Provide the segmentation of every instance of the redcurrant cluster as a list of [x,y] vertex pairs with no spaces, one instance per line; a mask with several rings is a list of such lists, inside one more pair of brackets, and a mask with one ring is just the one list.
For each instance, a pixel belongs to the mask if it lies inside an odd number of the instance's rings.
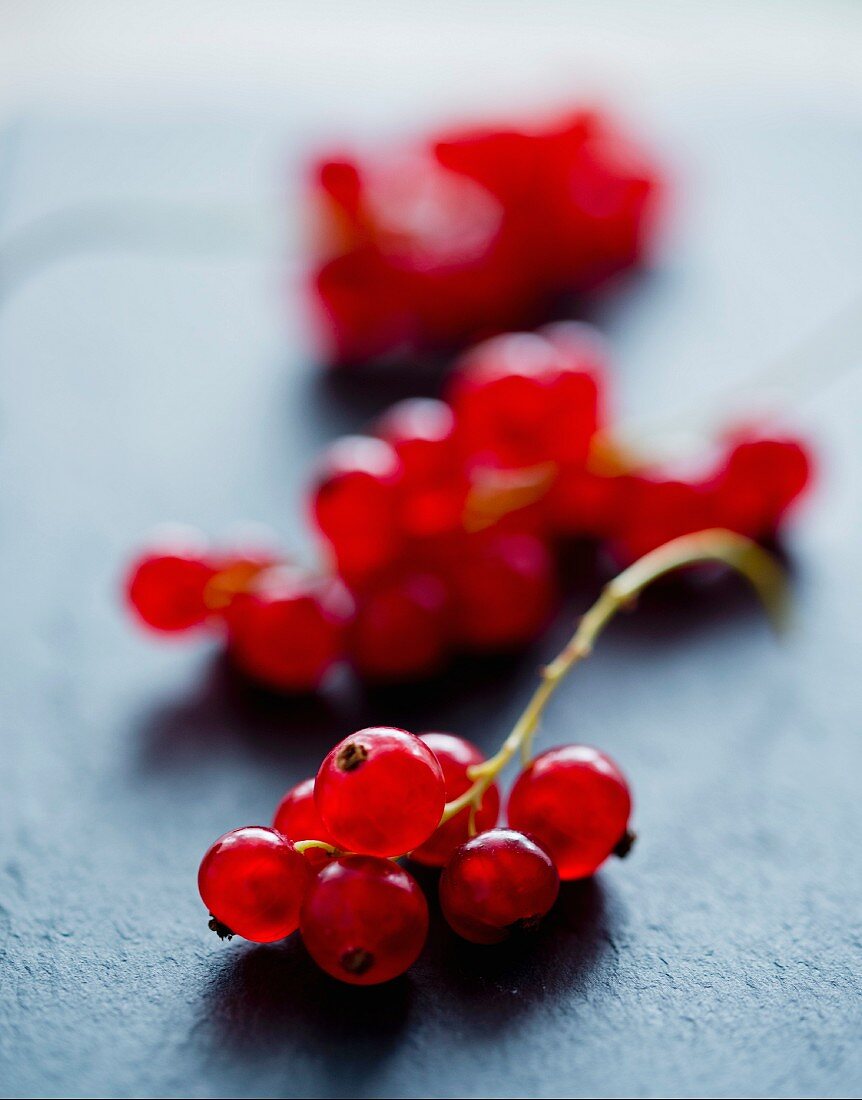
[[393,406],[374,425],[373,434],[341,438],[329,448],[316,469],[310,508],[329,557],[329,571],[322,576],[276,562],[270,553],[249,549],[212,555],[195,545],[163,545],[134,564],[129,584],[130,601],[143,621],[162,631],[182,631],[204,622],[225,625],[232,659],[252,678],[282,691],[314,690],[334,665],[347,661],[363,677],[379,680],[413,679],[435,673],[452,653],[513,650],[538,636],[556,605],[558,556],[577,538],[598,541],[612,560],[624,565],[672,538],[709,527],[722,527],[759,540],[771,537],[809,480],[809,459],[800,442],[741,433],[729,438],[717,460],[702,475],[690,480],[627,455],[611,438],[606,411],[605,351],[595,331],[570,321],[532,333],[507,334],[487,340],[463,356],[450,379],[446,400],[410,399]]
[[[596,749],[574,744],[551,749],[529,761],[532,740],[549,697],[569,670],[589,653],[596,639],[617,610],[628,605],[655,578],[697,562],[716,560],[741,571],[770,606],[781,592],[782,576],[772,559],[754,543],[725,531],[708,531],[672,541],[633,565],[608,585],[561,654],[547,667],[529,704],[498,752],[486,761],[475,745],[449,733],[414,734],[388,727],[365,728],[345,738],[328,753],[316,775],[289,790],[277,808],[271,827],[243,827],[220,837],[204,856],[199,873],[199,891],[211,915],[210,927],[222,937],[237,935],[260,943],[282,939],[299,928],[308,952],[323,970],[342,981],[362,985],[384,982],[404,972],[418,957],[428,932],[428,906],[416,879],[394,859],[405,856],[416,863],[443,869],[439,881],[440,909],[455,933],[476,944],[495,944],[538,923],[555,902],[561,882],[590,877],[611,854],[626,855],[634,838],[628,827],[632,804],[629,786],[614,761]],[[497,827],[500,803],[496,777],[519,751],[525,763],[507,800],[508,827]]]
[[431,135],[425,141],[360,159],[341,155],[318,164],[313,184],[320,225],[313,289],[329,359],[340,364],[461,346],[491,332],[536,325],[553,313],[563,294],[588,290],[641,259],[659,187],[655,170],[609,120],[594,112],[577,111],[529,126],[486,127]]

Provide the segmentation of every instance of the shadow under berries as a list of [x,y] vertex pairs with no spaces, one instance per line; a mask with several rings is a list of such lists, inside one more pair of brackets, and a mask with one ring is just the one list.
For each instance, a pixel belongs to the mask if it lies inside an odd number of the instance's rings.
[[335,1089],[355,1090],[367,1076],[379,1073],[381,1061],[397,1046],[412,1010],[415,993],[411,976],[404,976],[379,986],[357,987],[337,982],[318,969],[309,957],[297,934],[280,944],[242,948],[224,952],[223,962],[206,988],[203,1026],[197,1034],[212,1046],[213,1056],[258,1066],[262,1059],[276,1067],[284,1065],[285,1088],[290,1083],[291,1094],[301,1095],[302,1082],[295,1077],[295,1067],[285,1053],[302,1047],[313,1059],[317,1084],[328,1075],[335,1096]]
[[211,659],[202,677],[185,696],[150,707],[138,720],[138,766],[144,772],[160,772],[193,764],[203,755],[216,755],[238,745],[248,749],[254,754],[285,765],[287,775],[304,766],[310,774],[316,771],[321,757],[342,734],[352,720],[356,702],[351,701],[352,687],[343,683],[335,684],[329,693],[287,696],[259,687],[237,672],[223,653]]
[[442,1000],[459,1031],[474,1031],[479,1034],[514,1026],[523,1014],[580,996],[601,980],[601,973],[616,962],[614,942],[620,914],[612,892],[597,878],[563,884],[555,906],[534,930],[517,934],[502,944],[491,946],[472,945],[454,934],[444,922],[437,900],[436,874],[425,868],[417,875],[426,891],[433,917],[427,946],[415,969],[417,982],[429,997]]

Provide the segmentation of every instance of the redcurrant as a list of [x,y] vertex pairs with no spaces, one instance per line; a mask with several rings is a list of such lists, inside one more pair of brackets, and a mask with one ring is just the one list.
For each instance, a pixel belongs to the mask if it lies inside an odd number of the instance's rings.
[[501,942],[515,931],[533,928],[553,905],[559,891],[559,875],[549,855],[531,839],[512,828],[497,828],[474,837],[456,850],[443,871],[439,886],[442,911],[450,926],[462,937],[474,943],[489,944]]
[[399,510],[401,527],[406,537],[413,540],[441,536],[461,526],[467,483],[459,463],[454,437],[454,418],[451,408],[442,401],[417,398],[403,401],[392,406],[376,425],[377,433],[392,446],[401,462],[402,470]]
[[127,598],[132,608],[146,625],[158,631],[173,633],[185,631],[201,624],[210,616],[212,610],[206,599],[207,587],[215,572],[213,564],[208,558],[203,540],[196,532],[178,529],[165,534],[161,544],[144,554],[133,563],[126,581]]
[[[446,802],[452,801],[467,791],[472,784],[467,771],[471,766],[482,763],[484,758],[479,749],[469,741],[451,734],[439,732],[421,734],[421,739],[427,744],[439,761],[444,777]],[[428,866],[444,866],[456,848],[469,838],[469,807],[465,809],[437,828],[428,840],[410,853],[411,859]],[[496,784],[490,784],[475,815],[475,829],[480,833],[496,826],[499,815],[500,797]]]
[[317,527],[330,544],[340,573],[350,583],[359,583],[388,565],[397,555],[402,539],[398,523],[401,465],[398,455],[388,443],[371,437],[351,436],[336,441],[329,449],[319,466],[313,496],[313,513]]
[[308,890],[302,907],[301,930],[303,940],[311,956],[320,967],[335,978],[355,985],[370,985],[388,981],[402,974],[418,957],[427,936],[428,910],[424,895],[413,877],[404,869],[390,860],[367,856],[349,855],[335,858],[319,874]]
[[443,664],[451,634],[449,598],[445,586],[439,578],[430,573],[415,572],[382,580],[358,595],[356,616],[349,633],[349,652],[354,665],[364,676],[379,680],[398,680],[422,677],[431,674]]
[[198,882],[201,898],[213,917],[211,927],[223,937],[236,934],[255,942],[271,942],[286,937],[298,927],[301,902],[313,875],[310,865],[285,837],[272,829],[249,826],[228,832],[214,843],[205,855],[199,869]]
[[596,362],[598,340],[585,335],[579,346],[576,334],[560,332],[551,339],[538,334],[518,333],[495,337],[476,347],[465,356],[451,383],[450,396],[456,417],[459,443],[464,453],[487,462],[514,467],[526,467],[548,461],[584,461],[598,424],[598,386],[593,372]]
[[450,564],[456,636],[465,647],[475,650],[503,650],[521,645],[535,638],[548,621],[554,604],[555,592],[554,572],[550,554],[541,540],[529,534],[504,534],[477,535],[466,540],[461,553]]
[[273,688],[294,691],[308,691],[317,687],[333,664],[344,656],[345,630],[353,612],[353,603],[346,589],[337,579],[313,577],[295,568],[282,567],[265,571],[256,576],[247,591],[234,597],[227,614],[230,651],[237,665],[251,677]]
[[755,538],[771,535],[786,511],[807,486],[811,473],[808,457],[802,446],[795,441],[766,439],[752,440],[743,439],[735,444],[715,482],[717,523]]
[[[334,843],[326,827],[321,820],[314,801],[314,778],[308,778],[287,791],[278,806],[273,821],[273,828],[291,841],[312,840],[319,840],[329,844]],[[317,870],[329,861],[329,854],[322,848],[309,847],[302,853],[313,868]]]
[[419,846],[432,834],[439,823],[445,800],[444,780],[440,765],[433,753],[418,737],[403,730],[386,727],[359,730],[334,747],[323,761],[315,781],[315,800],[320,816],[339,846],[349,851],[378,856],[401,855]]
[[584,745],[568,745],[543,752],[521,773],[510,794],[507,809],[507,820],[512,827],[529,833],[544,847],[553,859],[564,881],[590,876],[617,849],[621,855],[627,851],[632,839],[627,830],[631,809],[631,798],[627,782],[615,763],[602,752]]

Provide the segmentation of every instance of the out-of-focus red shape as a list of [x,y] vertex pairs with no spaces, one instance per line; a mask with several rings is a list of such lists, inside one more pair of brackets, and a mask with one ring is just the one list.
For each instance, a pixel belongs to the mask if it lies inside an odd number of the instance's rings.
[[320,223],[311,282],[327,360],[338,365],[456,347],[500,331],[530,327],[553,316],[563,295],[593,290],[606,278],[642,260],[660,184],[654,166],[606,117],[594,112],[578,111],[528,127],[490,127],[432,135],[423,143],[357,159],[346,155],[317,164],[312,184]]

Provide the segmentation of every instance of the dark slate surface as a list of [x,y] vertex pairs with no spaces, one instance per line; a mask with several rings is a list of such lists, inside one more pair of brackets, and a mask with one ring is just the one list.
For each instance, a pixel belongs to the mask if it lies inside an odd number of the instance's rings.
[[[129,627],[117,602],[118,571],[151,523],[182,518],[218,534],[239,517],[270,522],[290,545],[309,551],[299,516],[303,477],[317,447],[388,401],[386,387],[328,383],[315,374],[268,247],[254,243],[253,227],[197,233],[201,203],[262,202],[282,158],[286,121],[171,119],[114,122],[27,118],[6,129],[0,147],[0,238],[7,241],[0,323],[0,542],[3,765],[0,771],[0,1089],[4,1096],[666,1096],[857,1095],[862,1084],[859,963],[862,952],[862,860],[859,853],[860,687],[858,663],[861,374],[827,378],[838,362],[859,364],[859,347],[842,338],[814,357],[814,392],[793,404],[792,418],[819,440],[823,484],[789,537],[798,603],[796,630],[779,646],[747,596],[732,585],[673,606],[650,604],[613,630],[549,712],[543,743],[579,738],[606,747],[633,777],[641,842],[631,859],[572,889],[532,944],[503,950],[465,948],[437,924],[423,958],[406,979],[366,993],[337,986],[314,971],[297,942],[266,949],[212,937],[194,887],[197,862],[208,841],[232,825],[266,820],[284,787],[309,773],[332,741],[368,720],[461,731],[490,749],[520,709],[534,674],[595,588],[584,575],[550,636],[520,660],[465,667],[428,688],[289,703],[253,695],[234,682],[208,645],[158,645]],[[710,394],[790,346],[862,286],[861,135],[839,116],[726,101],[664,105],[651,124],[681,184],[661,269],[611,295],[595,313],[617,348],[620,406],[632,416],[711,402]]]

